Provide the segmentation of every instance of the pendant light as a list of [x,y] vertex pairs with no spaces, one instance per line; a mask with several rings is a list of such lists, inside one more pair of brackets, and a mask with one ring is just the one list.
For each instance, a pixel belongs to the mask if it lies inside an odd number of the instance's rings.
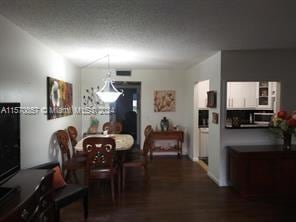
[[110,62],[109,55],[105,56],[108,58],[108,71],[106,75],[106,80],[105,78],[104,86],[97,92],[96,93],[101,100],[105,103],[111,103],[115,102],[122,93],[123,92],[118,91],[113,84],[113,80],[111,78],[110,66]]

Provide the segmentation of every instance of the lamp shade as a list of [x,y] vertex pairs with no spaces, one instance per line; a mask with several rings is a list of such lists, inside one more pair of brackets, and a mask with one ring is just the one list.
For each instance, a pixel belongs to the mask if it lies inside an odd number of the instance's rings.
[[115,102],[122,93],[123,92],[119,92],[114,86],[111,78],[109,77],[107,77],[104,84],[103,88],[97,92],[96,93],[101,100],[106,103],[111,103]]

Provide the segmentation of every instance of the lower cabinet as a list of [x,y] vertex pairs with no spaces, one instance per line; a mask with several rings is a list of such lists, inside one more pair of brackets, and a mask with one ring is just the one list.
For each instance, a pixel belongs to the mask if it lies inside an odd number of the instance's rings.
[[296,150],[287,151],[283,150],[281,146],[231,146],[228,151],[228,177],[231,184],[242,196],[247,197],[266,196],[289,197],[296,196],[296,154]]
[[208,128],[200,128],[200,138],[199,136],[200,140],[198,141],[200,141],[199,145],[200,151],[199,156],[202,157],[208,157]]

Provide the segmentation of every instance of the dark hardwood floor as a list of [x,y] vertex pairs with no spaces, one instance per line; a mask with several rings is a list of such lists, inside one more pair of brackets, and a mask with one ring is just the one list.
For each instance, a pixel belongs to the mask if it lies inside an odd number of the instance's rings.
[[[160,157],[154,159],[149,166],[150,179],[148,184],[143,182],[143,174],[136,171],[129,172],[127,176],[127,183],[126,190],[117,201],[115,204],[112,203],[110,191],[108,184],[102,184],[99,190],[96,184],[90,187],[89,212],[89,219],[86,221],[95,222],[153,222],[188,222],[192,221],[211,222],[272,222],[277,221],[282,222],[291,221],[296,222],[296,200],[268,200],[264,199],[256,200],[249,200],[241,198],[236,192],[229,188],[219,188],[215,183],[210,180],[205,172],[199,165],[184,157],[180,161],[174,157]],[[61,212],[61,221],[73,222],[78,221],[84,221],[81,203],[77,202],[65,208]]]

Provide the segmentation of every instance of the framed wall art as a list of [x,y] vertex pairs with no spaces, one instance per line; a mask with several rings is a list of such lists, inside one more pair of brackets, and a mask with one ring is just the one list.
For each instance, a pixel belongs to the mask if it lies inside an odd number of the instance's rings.
[[48,120],[62,117],[70,115],[74,114],[73,113],[72,107],[73,105],[73,97],[72,84],[56,79],[49,77],[47,77],[47,118]]
[[212,115],[212,123],[217,124],[219,123],[219,114],[215,112],[213,112]]
[[207,94],[207,107],[210,108],[215,108],[216,106],[217,95],[216,91],[208,91]]
[[155,90],[154,93],[154,111],[157,112],[175,112],[176,108],[176,94],[175,90]]

